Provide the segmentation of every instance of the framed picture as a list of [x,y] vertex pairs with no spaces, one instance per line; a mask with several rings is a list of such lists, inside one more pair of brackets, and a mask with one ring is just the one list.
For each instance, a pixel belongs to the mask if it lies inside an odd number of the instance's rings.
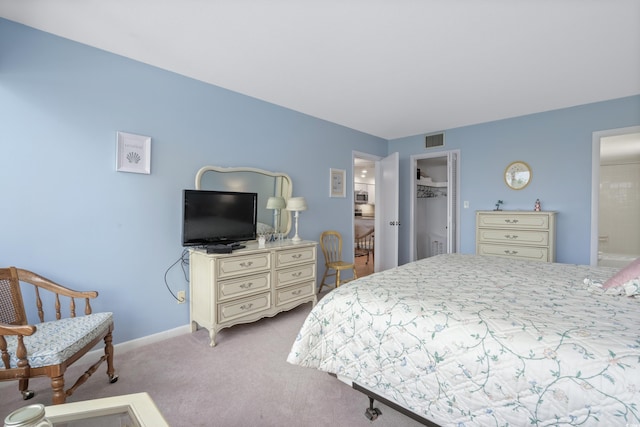
[[346,197],[346,171],[339,169],[335,169],[331,168],[330,171],[330,197]]
[[150,159],[151,153],[150,151],[151,137],[121,132],[117,132],[116,163],[116,170],[120,172],[128,172],[146,174],[150,174]]

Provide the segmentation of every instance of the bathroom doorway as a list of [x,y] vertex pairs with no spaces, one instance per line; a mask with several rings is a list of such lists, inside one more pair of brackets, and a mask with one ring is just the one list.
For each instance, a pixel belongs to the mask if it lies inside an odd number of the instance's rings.
[[640,127],[635,127],[594,133],[593,147],[592,214],[592,236],[591,265],[597,265],[621,268],[640,256],[640,186]]

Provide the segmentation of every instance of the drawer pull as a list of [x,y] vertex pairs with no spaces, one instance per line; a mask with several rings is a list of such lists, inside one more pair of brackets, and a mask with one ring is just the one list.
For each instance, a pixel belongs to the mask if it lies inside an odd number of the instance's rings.
[[239,265],[242,267],[247,268],[251,266],[252,266],[253,262],[251,261],[247,261],[249,262],[241,262]]
[[240,307],[241,310],[248,310],[252,308],[253,307],[253,303],[248,303],[250,304],[244,304],[241,306]]
[[299,289],[295,291],[290,292],[293,294],[291,295],[300,295],[302,293],[302,289]]
[[509,224],[515,224],[519,222],[519,220],[515,219],[505,219],[504,221]]
[[298,259],[302,257],[302,254],[294,254],[290,256],[293,257],[291,258]]
[[299,277],[303,274],[302,273],[301,271],[293,273],[290,275],[295,278]]
[[514,240],[518,238],[518,235],[506,235],[504,236],[507,240],[508,239]]
[[505,254],[510,255],[514,255],[518,254],[518,251],[517,251],[504,250]]
[[251,282],[246,282],[248,283],[244,283],[239,286],[244,289],[248,289],[252,287],[253,283]]

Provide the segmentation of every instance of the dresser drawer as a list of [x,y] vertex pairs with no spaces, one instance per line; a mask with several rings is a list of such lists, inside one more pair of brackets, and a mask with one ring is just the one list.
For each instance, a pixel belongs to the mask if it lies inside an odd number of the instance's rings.
[[480,243],[486,242],[489,243],[505,243],[522,244],[547,246],[549,242],[549,233],[546,231],[540,231],[497,229],[483,229],[479,228],[477,238]]
[[254,296],[217,304],[217,322],[221,323],[239,318],[265,310],[269,309],[271,305],[271,292],[266,292]]
[[512,214],[505,212],[506,213],[492,214],[485,213],[477,215],[477,226],[480,227],[518,228],[537,229],[549,229],[549,215],[517,213]]
[[312,264],[306,264],[290,268],[278,270],[276,272],[276,282],[275,287],[279,288],[291,284],[305,280],[315,279],[316,273],[316,263]]
[[232,279],[222,280],[218,282],[218,301],[224,301],[233,298],[254,294],[263,291],[269,290],[271,285],[270,271],[265,272],[250,276],[244,276]]
[[265,270],[269,270],[271,266],[271,258],[270,253],[266,252],[254,254],[237,256],[224,257],[216,259],[217,275],[218,279],[240,275],[244,275]]
[[296,248],[294,249],[280,250],[276,252],[275,267],[278,268],[313,261],[317,258],[315,256],[316,250],[316,246],[308,246],[306,247]]
[[279,305],[302,298],[311,296],[315,294],[315,280],[292,286],[285,288],[278,289],[276,292],[276,305]]
[[542,261],[546,262],[551,261],[549,258],[549,250],[545,247],[506,245],[492,244],[484,244],[482,243],[477,245],[477,253],[481,255],[488,255],[522,259]]

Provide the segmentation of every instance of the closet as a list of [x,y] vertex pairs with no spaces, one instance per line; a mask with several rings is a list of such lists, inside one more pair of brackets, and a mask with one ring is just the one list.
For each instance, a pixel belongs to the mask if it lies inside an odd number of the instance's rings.
[[447,179],[448,175],[447,156],[423,159],[417,160],[416,177],[415,228],[416,260],[448,252],[447,236],[448,216],[448,186]]

